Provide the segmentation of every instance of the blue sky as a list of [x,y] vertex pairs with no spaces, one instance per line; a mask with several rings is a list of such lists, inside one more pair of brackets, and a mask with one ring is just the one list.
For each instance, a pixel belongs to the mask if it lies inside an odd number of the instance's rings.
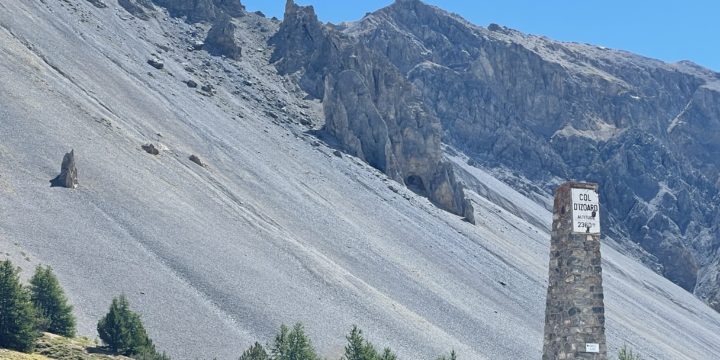
[[[557,40],[583,42],[626,50],[666,61],[690,60],[720,72],[720,1],[716,0],[623,0],[506,0],[502,1],[452,0],[427,0],[426,2],[461,15],[473,23],[484,26],[494,22],[528,33],[544,35]],[[391,4],[393,0],[297,0],[300,5],[314,5],[319,17],[323,21],[336,22],[358,20],[365,14]],[[240,0],[251,11],[262,10],[266,15],[282,18],[285,0]]]

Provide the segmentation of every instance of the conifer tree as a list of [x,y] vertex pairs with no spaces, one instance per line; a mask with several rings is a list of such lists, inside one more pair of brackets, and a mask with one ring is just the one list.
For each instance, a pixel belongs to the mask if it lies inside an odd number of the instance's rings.
[[455,351],[453,350],[452,350],[449,358],[445,356],[438,357],[437,360],[457,360],[457,356]]
[[7,260],[0,263],[0,347],[26,352],[31,351],[39,334],[35,329],[35,313],[28,291],[22,287],[19,278],[19,270],[15,269],[10,261]]
[[33,277],[30,281],[30,290],[32,302],[35,308],[38,319],[39,330],[49,332],[67,337],[71,337],[75,336],[75,319],[72,313],[72,306],[67,303],[67,299],[61,287],[57,278],[53,273],[51,268],[38,266]]
[[288,336],[289,330],[285,324],[281,325],[279,333],[275,337],[272,349],[271,350],[272,360],[278,360],[282,359],[288,352]]
[[397,360],[397,355],[392,352],[390,348],[385,348],[383,352],[378,358],[380,360]]
[[354,325],[350,333],[347,337],[348,344],[345,348],[345,354],[342,360],[376,360],[379,356],[373,345],[364,339],[362,332],[358,327]]
[[319,358],[316,354],[309,338],[305,335],[303,326],[299,322],[290,331],[285,325],[281,326],[280,332],[276,336],[275,341],[271,350],[272,360],[318,360]]
[[150,349],[154,350],[154,347],[145,330],[138,314],[130,310],[129,302],[125,296],[121,295],[113,300],[108,313],[99,321],[97,327],[98,333],[102,341],[115,353],[126,355],[131,355],[145,353]]
[[240,356],[239,360],[268,360],[270,359],[267,353],[263,347],[260,343],[256,342],[254,345],[249,348]]

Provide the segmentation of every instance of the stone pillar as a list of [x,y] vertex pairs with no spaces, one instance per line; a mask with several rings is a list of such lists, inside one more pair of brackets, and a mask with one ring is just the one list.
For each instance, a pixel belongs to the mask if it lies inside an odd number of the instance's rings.
[[607,359],[604,307],[600,246],[600,220],[598,184],[570,183],[562,184],[556,191],[554,203],[549,270],[549,279],[546,303],[545,326],[543,360],[574,359]]
[[76,165],[74,155],[74,150],[71,150],[71,152],[65,154],[61,166],[61,173],[55,178],[50,181],[52,187],[56,187],[75,188],[78,186]]

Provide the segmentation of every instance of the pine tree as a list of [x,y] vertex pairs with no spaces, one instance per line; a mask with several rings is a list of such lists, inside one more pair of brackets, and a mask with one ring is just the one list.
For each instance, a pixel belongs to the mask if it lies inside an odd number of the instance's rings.
[[72,306],[67,303],[67,299],[61,287],[57,278],[53,273],[51,268],[38,266],[33,277],[30,281],[31,298],[39,319],[38,323],[40,331],[46,331],[68,337],[75,337],[75,319],[72,313]]
[[35,314],[29,294],[22,286],[19,279],[19,270],[15,269],[10,261],[7,260],[0,263],[0,347],[27,352],[31,351],[39,334],[35,329]]
[[305,335],[303,326],[299,322],[290,331],[285,325],[281,326],[280,332],[276,336],[274,344],[271,350],[272,358],[274,360],[318,360],[319,358],[316,354],[312,346],[310,339]]
[[254,345],[249,348],[242,354],[238,360],[268,360],[270,359],[267,353],[263,347],[260,343],[256,342]]
[[382,354],[377,358],[380,360],[397,360],[397,355],[392,352],[390,348],[385,348]]
[[151,348],[155,354],[154,347],[145,330],[138,314],[131,311],[126,297],[122,295],[113,299],[108,313],[98,323],[97,327],[98,333],[102,341],[115,353],[126,355],[131,355],[149,352]]
[[272,349],[271,350],[272,360],[282,360],[288,352],[288,336],[289,330],[285,324],[281,325],[279,333],[275,337]]
[[453,350],[452,350],[449,358],[445,356],[438,357],[437,360],[457,360],[457,356],[455,351]]
[[362,332],[358,327],[354,325],[349,335],[346,337],[348,344],[345,348],[345,355],[343,360],[376,360],[379,356],[373,345],[364,339]]

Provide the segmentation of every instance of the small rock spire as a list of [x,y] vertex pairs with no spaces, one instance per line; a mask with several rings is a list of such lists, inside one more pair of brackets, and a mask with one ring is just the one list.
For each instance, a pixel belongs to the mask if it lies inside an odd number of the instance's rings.
[[287,0],[285,8],[285,13],[286,15],[291,12],[297,7],[293,0]]
[[75,188],[78,186],[76,165],[75,163],[74,150],[69,151],[71,152],[65,154],[61,166],[61,172],[55,179],[51,180],[51,186],[70,188]]

